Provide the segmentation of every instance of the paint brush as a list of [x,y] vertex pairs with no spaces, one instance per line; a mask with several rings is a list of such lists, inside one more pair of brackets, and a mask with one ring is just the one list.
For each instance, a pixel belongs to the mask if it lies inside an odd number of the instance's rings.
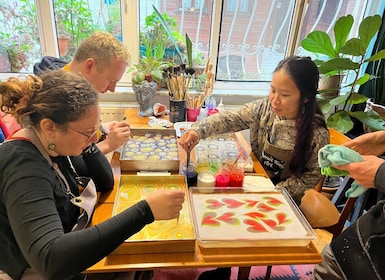
[[[134,140],[131,130],[130,129],[129,136],[130,140],[129,138],[130,141],[134,141]],[[123,121],[127,119],[125,115],[122,120],[123,120]]]
[[243,154],[244,150],[242,149],[241,148],[240,152],[239,152],[237,157],[233,163],[232,166],[233,168],[235,166],[240,158]]

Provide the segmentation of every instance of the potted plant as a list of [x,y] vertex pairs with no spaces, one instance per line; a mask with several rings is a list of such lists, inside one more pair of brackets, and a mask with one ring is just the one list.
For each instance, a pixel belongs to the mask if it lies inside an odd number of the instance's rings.
[[154,6],[154,12],[146,17],[144,29],[140,32],[141,56],[144,57],[149,57],[153,56],[159,60],[172,60],[176,57],[181,58],[182,52],[184,52],[184,38],[177,30],[177,20],[173,17],[169,17],[166,13],[160,14],[158,10]]
[[[1,40],[0,45],[0,50],[8,55],[9,67],[11,72],[15,72],[15,73],[19,72],[24,69],[26,69],[29,65],[28,58],[27,60],[27,55],[30,50],[30,46],[26,43],[15,41],[14,36],[11,40],[11,37],[5,36],[8,40]],[[1,37],[2,39],[4,34],[0,34],[0,39]]]
[[142,84],[145,80],[149,82],[154,82],[158,83],[162,81],[163,75],[164,70],[173,65],[172,63],[164,60],[159,60],[153,57],[143,57],[139,63],[132,66],[128,71],[134,72],[132,79],[133,84]]
[[70,40],[70,36],[65,33],[58,33],[57,39],[58,39],[59,56],[62,57],[64,57],[67,53],[69,46]]
[[93,32],[98,29],[92,17],[92,13],[89,9],[88,5],[88,1],[78,0],[74,0],[70,1],[66,0],[54,0],[55,12],[55,16],[56,28],[59,35],[64,34],[70,38],[68,48],[63,58],[65,60],[70,61],[75,53],[77,46]]
[[132,79],[132,85],[135,95],[137,101],[139,105],[139,116],[149,116],[153,115],[152,100],[157,90],[158,86],[161,82],[163,78],[163,74],[164,70],[173,65],[169,61],[158,60],[153,57],[143,57],[139,63],[132,66],[129,71],[133,72]]
[[7,52],[9,64],[7,71],[15,72],[26,71],[33,62],[40,55],[40,50],[39,50],[33,46],[39,45],[39,36],[37,27],[36,12],[35,5],[30,2],[32,1],[3,1],[0,5],[0,24],[3,28],[0,28],[0,50],[3,54]]
[[338,19],[334,26],[334,46],[329,35],[322,31],[314,31],[308,34],[306,38],[301,41],[301,44],[304,49],[318,55],[320,54],[326,56],[326,60],[317,60],[316,62],[319,67],[320,74],[329,75],[342,74],[353,75],[352,82],[345,85],[339,85],[338,89],[345,93],[330,99],[324,99],[319,102],[322,110],[327,117],[327,123],[328,127],[333,128],[343,133],[348,133],[354,126],[353,118],[358,120],[373,130],[380,130],[384,129],[384,121],[373,109],[366,112],[358,111],[352,111],[352,106],[366,102],[368,97],[357,93],[358,86],[362,85],[371,79],[370,75],[366,73],[362,73],[367,62],[379,60],[385,58],[385,50],[380,51],[367,58],[369,45],[372,39],[379,30],[382,21],[380,15],[369,16],[363,19],[359,26],[359,37],[348,39],[354,20],[352,15],[347,15]]
[[16,44],[11,47],[8,47],[7,50],[8,55],[10,64],[11,72],[19,72],[27,67],[28,67],[27,54],[30,49],[29,46],[25,45],[20,45]]

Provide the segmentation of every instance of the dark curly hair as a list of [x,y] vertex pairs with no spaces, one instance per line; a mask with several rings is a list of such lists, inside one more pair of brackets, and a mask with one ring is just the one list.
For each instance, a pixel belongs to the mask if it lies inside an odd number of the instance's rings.
[[[27,77],[11,78],[4,82],[0,83],[1,111],[14,117],[22,126],[30,125],[37,127],[39,123],[42,119],[47,118],[64,127],[70,122],[78,120],[85,116],[87,110],[92,106],[98,104],[98,94],[83,77],[75,73],[61,70],[55,70],[46,72],[40,76],[28,75]],[[28,123],[25,122],[29,119]]]

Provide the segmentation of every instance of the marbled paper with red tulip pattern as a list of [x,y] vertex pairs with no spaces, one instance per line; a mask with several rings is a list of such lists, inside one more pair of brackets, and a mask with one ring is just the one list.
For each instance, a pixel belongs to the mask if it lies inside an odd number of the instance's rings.
[[201,240],[261,240],[294,239],[306,236],[307,232],[303,225],[300,221],[300,217],[295,214],[289,201],[280,193],[273,192],[271,193],[244,193],[240,194],[232,193],[226,193],[204,194],[196,193],[192,196],[194,212],[198,234]]

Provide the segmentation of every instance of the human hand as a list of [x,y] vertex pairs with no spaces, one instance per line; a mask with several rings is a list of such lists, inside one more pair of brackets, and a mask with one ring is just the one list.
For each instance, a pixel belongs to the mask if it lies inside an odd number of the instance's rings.
[[385,151],[385,131],[376,131],[378,132],[367,133],[353,139],[352,140],[345,143],[342,145],[354,150],[362,155],[374,155],[378,156],[384,153]]
[[193,130],[188,130],[180,137],[179,144],[186,152],[191,151],[199,142],[199,135],[197,131]]
[[152,212],[155,220],[165,220],[174,219],[179,217],[180,210],[182,209],[182,203],[184,202],[185,196],[184,191],[180,190],[160,189],[155,192],[151,194],[145,199],[149,205]]
[[129,123],[126,121],[113,121],[108,123],[108,129],[105,129],[108,134],[107,135],[106,139],[102,141],[97,144],[100,150],[105,154],[106,154],[113,151],[121,146],[132,138]]
[[101,123],[101,126],[106,134],[109,134],[110,132],[110,127],[115,124],[119,122],[115,120],[113,121],[105,122]]
[[369,155],[363,156],[364,161],[360,162],[353,162],[349,164],[343,165],[333,165],[335,168],[348,171],[350,173],[349,176],[355,180],[359,184],[367,188],[374,188],[374,184],[375,176],[379,167],[385,161],[377,156]]

